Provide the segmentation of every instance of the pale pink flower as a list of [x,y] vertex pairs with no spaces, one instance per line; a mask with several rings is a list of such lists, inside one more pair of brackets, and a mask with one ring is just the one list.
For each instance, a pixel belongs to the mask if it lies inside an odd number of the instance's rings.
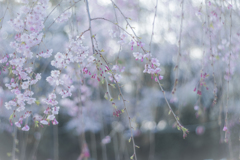
[[11,105],[7,102],[5,104],[5,108],[9,110],[10,109],[12,109]]
[[223,128],[223,131],[227,131],[228,129],[225,125]]
[[48,115],[47,119],[50,120],[54,120],[55,118],[55,116],[53,115]]
[[199,110],[199,106],[194,106],[194,110]]
[[59,107],[56,107],[56,106],[52,108],[52,114],[56,115],[56,113],[57,115],[59,111]]
[[48,121],[44,120],[41,120],[40,123],[44,125],[48,125]]
[[36,76],[36,80],[40,80],[41,78],[41,73],[38,73]]
[[15,124],[19,129],[21,126],[21,124],[19,122],[15,122]]
[[49,95],[49,99],[56,99],[56,94],[54,93],[52,93]]
[[117,36],[117,32],[112,30],[109,30],[109,34],[111,37],[112,38],[113,38]]
[[159,80],[162,80],[163,78],[163,76],[159,75]]
[[127,39],[127,34],[125,33],[121,33],[120,36],[120,37],[123,41],[126,37]]
[[106,136],[103,140],[102,138],[102,142],[101,140],[102,144],[107,144],[111,142],[111,137],[110,136]]
[[30,127],[27,125],[26,125],[21,129],[24,131],[29,131]]
[[62,53],[58,52],[55,56],[56,61],[61,62],[64,60],[64,57]]
[[144,58],[143,57],[142,53],[137,52],[133,52],[133,56],[134,56],[136,60],[140,59]]
[[23,82],[21,86],[23,90],[24,89],[27,89],[29,86],[29,82]]
[[28,98],[27,101],[28,104],[34,104],[36,101],[36,99],[34,98]]
[[51,76],[54,78],[58,78],[60,74],[60,71],[58,70],[55,70],[51,71]]
[[87,60],[89,63],[93,63],[95,59],[93,56],[90,56]]
[[23,118],[26,118],[30,116],[32,114],[30,113],[32,112],[28,111],[24,114]]
[[32,67],[27,67],[29,68],[25,68],[25,69],[27,73],[31,73],[32,71]]
[[153,58],[151,59],[151,63],[157,66],[160,66],[160,64],[158,60],[159,59]]
[[25,50],[27,51],[24,51],[23,55],[27,58],[32,59],[33,57],[33,53],[29,50]]
[[22,104],[21,106],[16,109],[19,113],[20,112],[26,109],[25,108]]
[[13,101],[9,101],[9,104],[12,106],[16,106],[17,104],[17,103]]
[[58,123],[58,122],[55,118],[52,122],[53,125],[57,125]]

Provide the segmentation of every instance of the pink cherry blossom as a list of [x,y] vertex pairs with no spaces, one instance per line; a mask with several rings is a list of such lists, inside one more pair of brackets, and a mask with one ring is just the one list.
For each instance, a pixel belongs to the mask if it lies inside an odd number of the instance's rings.
[[40,123],[44,125],[48,125],[48,121],[46,120],[41,120]]
[[27,125],[25,125],[22,129],[22,131],[29,131],[30,127]]
[[58,123],[58,122],[55,118],[52,122],[53,125],[57,125]]
[[20,122],[15,122],[15,124],[19,129],[21,126]]
[[223,131],[227,131],[228,129],[225,125],[223,128]]

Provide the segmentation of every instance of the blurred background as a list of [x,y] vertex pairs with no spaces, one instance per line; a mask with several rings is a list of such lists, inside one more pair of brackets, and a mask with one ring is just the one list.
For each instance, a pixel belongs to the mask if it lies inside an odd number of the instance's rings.
[[[240,134],[239,117],[239,75],[240,71],[239,62],[239,31],[240,2],[236,0],[215,1],[195,0],[153,0],[149,1],[143,0],[128,1],[124,0],[116,0],[114,1],[128,19],[136,34],[140,37],[146,51],[151,50],[152,55],[160,61],[161,75],[165,76],[160,82],[166,93],[166,97],[175,113],[180,119],[181,124],[190,131],[184,140],[183,133],[177,129],[175,120],[168,108],[162,92],[150,74],[143,73],[144,63],[135,60],[132,52],[142,52],[136,44],[131,51],[130,35],[125,44],[118,43],[120,33],[124,33],[117,26],[104,20],[92,20],[92,30],[98,43],[98,49],[104,50],[103,54],[111,66],[116,65],[126,68],[121,74],[120,82],[132,122],[134,139],[137,146],[136,151],[139,160],[181,160],[238,159],[240,153],[239,138]],[[8,72],[3,72],[0,76],[0,160],[11,160],[13,144],[16,144],[16,159],[21,160],[77,160],[81,154],[85,154],[85,159],[92,160],[128,160],[133,154],[133,145],[129,140],[131,136],[126,113],[120,114],[119,118],[113,115],[114,109],[111,103],[103,97],[107,91],[106,84],[102,84],[87,77],[82,77],[80,82],[77,73],[80,69],[75,65],[65,69],[63,73],[70,76],[76,89],[71,97],[59,99],[60,110],[57,119],[59,124],[55,126],[51,125],[47,126],[34,127],[33,117],[42,115],[47,106],[43,104],[28,106],[32,113],[31,117],[25,121],[31,128],[29,132],[25,132],[10,125],[9,118],[12,112],[4,107],[4,103],[15,96],[3,85],[9,81]],[[58,0],[50,0],[47,14],[49,16],[45,23],[43,44],[32,49],[35,55],[46,49],[53,49],[53,54],[60,52],[64,53],[70,37],[78,36],[88,28],[88,20],[85,1]],[[0,0],[0,27],[0,56],[14,52],[9,46],[16,33],[8,24],[9,20],[15,18],[24,8],[24,4],[19,0],[12,1]],[[110,0],[89,0],[90,13],[92,18],[101,17],[112,21],[133,34],[130,28],[117,8],[113,6]],[[48,96],[54,88],[45,82],[51,71],[55,69],[50,63],[54,56],[47,59],[34,59],[35,73],[41,73],[42,78],[32,89],[36,98],[40,100]],[[68,21],[61,23],[55,23],[55,19],[67,9],[73,14]],[[118,100],[119,90],[110,87],[111,94],[118,109],[124,109],[122,101]],[[227,99],[228,94],[228,140],[225,144],[225,133],[223,129],[225,122]],[[85,46],[89,46],[91,56],[91,47],[90,33],[86,32],[82,41]],[[178,72],[178,81],[175,94],[171,94],[176,80],[176,72]],[[232,49],[232,54],[230,58],[230,74],[228,70],[229,53]],[[109,34],[111,30],[116,33],[116,37]],[[201,75],[205,74],[206,78],[202,82]],[[229,78],[229,93],[227,91],[227,82]],[[155,16],[154,31],[151,29]],[[230,29],[233,35],[230,42]],[[149,44],[153,33],[152,44]],[[214,92],[218,98],[215,101]],[[181,39],[181,46],[177,43]],[[201,90],[201,95],[196,93]],[[215,77],[211,76],[214,71]],[[179,57],[179,46],[181,53]],[[230,16],[232,16],[232,26]],[[199,83],[204,83],[203,87]]]

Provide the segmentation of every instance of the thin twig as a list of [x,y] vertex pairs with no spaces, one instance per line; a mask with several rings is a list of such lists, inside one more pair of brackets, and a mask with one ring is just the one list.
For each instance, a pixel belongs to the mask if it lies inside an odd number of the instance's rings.
[[116,23],[113,22],[105,18],[99,17],[95,17],[97,18],[92,18],[91,21],[98,20],[104,20],[109,22],[115,25],[121,29],[125,32],[130,36],[137,42],[137,41],[133,35],[128,32],[123,28]]
[[176,91],[177,83],[178,85],[179,70],[179,66],[181,54],[181,43],[182,29],[183,23],[184,13],[184,9],[183,11],[184,7],[184,0],[182,0],[181,5],[181,10],[182,8],[181,15],[181,19],[180,26],[179,35],[178,46],[179,44],[178,48],[178,52],[177,63],[174,69],[176,71],[175,78],[174,86],[172,90],[172,94],[174,95]]
[[206,11],[207,17],[208,26],[209,34],[210,51],[211,55],[211,59],[212,73],[214,84],[214,93],[213,91],[214,95],[214,99],[213,104],[216,104],[217,99],[217,95],[216,92],[217,86],[215,77],[214,68],[214,63],[213,61],[214,57],[212,49],[212,42],[211,37],[212,37],[210,28],[209,17],[208,9],[207,4],[207,0],[205,0]]
[[[133,129],[131,122],[131,118],[128,113],[128,110],[125,103],[126,100],[124,98],[119,85],[116,78],[115,77],[113,73],[111,73],[111,74],[113,78],[113,79],[117,85],[117,86],[119,90],[119,94],[122,99],[124,106],[124,110],[126,111],[129,121],[129,127],[130,129],[132,142],[133,146],[134,154],[131,156],[134,157],[135,160],[137,160],[136,149],[135,141],[134,140],[133,133],[132,129]],[[108,62],[107,61],[104,57],[99,50],[96,50],[96,53],[99,54],[100,58],[104,61],[107,67],[111,70],[111,67],[110,67]],[[106,81],[107,85],[106,83],[108,91],[108,92],[110,96],[111,99],[110,91],[108,88],[108,84],[109,85],[107,81],[107,77],[104,77]],[[95,37],[92,38],[96,41],[96,49],[98,49],[98,47],[97,42]],[[111,101],[113,100],[109,100]]]
[[155,9],[154,19],[152,25],[152,30],[151,39],[149,45],[149,53],[151,53],[151,48],[152,40],[154,33],[154,29],[155,19],[157,15],[157,14],[158,0],[156,0],[156,4]]
[[[113,3],[113,8],[115,16],[116,22],[118,25],[118,19],[115,8],[113,2],[112,5]],[[117,57],[116,62],[117,65],[118,63],[119,57],[122,46],[120,43],[120,46]],[[120,34],[120,30],[119,26],[117,26],[119,34]]]
[[91,35],[90,39],[91,37],[92,50],[92,54],[96,53],[95,52],[93,40],[93,37],[91,25],[91,19],[92,21],[90,14],[88,0],[86,0],[85,4],[86,2],[86,6],[88,17],[89,23],[90,37]]
[[[173,113],[175,119],[177,123],[180,128],[184,128],[185,129],[181,124],[178,119],[178,118],[173,111],[165,95],[165,92],[161,86],[159,80],[158,82],[161,89],[164,94],[165,100],[167,104],[169,109],[170,109],[171,113]],[[133,38],[137,43],[138,41],[136,40],[139,40],[134,38],[136,37],[137,39],[137,37],[136,33],[132,30],[134,35],[135,35],[135,37],[133,36],[128,32],[117,24],[105,18],[94,18],[90,20],[104,20],[109,22],[115,25],[119,26],[119,28],[120,28]],[[131,28],[132,28],[131,26],[126,19],[126,18],[119,8],[117,7],[115,3],[111,0],[114,4],[118,10],[119,10],[123,17],[125,17],[125,19],[130,27]],[[141,47],[141,48],[145,54],[147,53],[143,47]],[[188,133],[188,132],[186,129],[187,133]]]
[[165,92],[160,83],[158,79],[157,80],[157,81],[162,92],[163,92],[164,98],[166,102],[169,109],[173,115],[179,127],[182,126],[178,119],[178,118],[173,111],[166,97]]
[[55,9],[59,6],[60,6],[60,5],[63,0],[61,0],[53,9],[48,15],[45,19],[43,23],[45,23],[48,18]]
[[[82,0],[80,0],[76,2],[72,5],[63,11],[58,17],[65,12],[70,9],[74,6],[79,2]],[[56,18],[49,26],[46,30],[45,33],[48,29],[49,31],[49,28],[56,22]]]
[[123,13],[120,9],[113,1],[113,0],[111,0],[111,1],[114,5],[119,11],[122,15],[127,23],[127,24],[131,29],[136,38],[138,39],[138,38],[135,32],[132,27],[128,21],[128,19]]
[[1,23],[0,30],[2,29],[3,21],[5,16],[8,9],[9,2],[8,1],[8,0],[7,1],[7,6],[5,10],[4,14],[2,18],[0,18],[1,21],[0,22]]
[[[131,122],[131,117],[129,116],[128,109],[125,103],[126,101],[124,98],[118,82],[113,73],[112,72],[112,76],[114,80],[117,85],[118,91],[119,89],[120,96],[122,99],[124,106],[124,110],[125,108],[128,118],[129,122],[129,126],[131,134],[132,143],[133,145],[134,155],[134,159],[137,160],[136,149],[136,147],[133,135],[133,130],[132,132],[133,128]],[[103,55],[100,53],[99,53],[101,58],[102,58],[105,63],[110,70],[110,67],[107,62]]]
[[[230,63],[232,51],[231,43],[232,35],[232,7],[234,6],[231,6],[230,14],[230,37],[229,41],[231,42],[229,44],[230,52],[228,65],[228,69],[227,84],[227,101],[226,110],[225,125],[227,127],[227,131],[225,131],[225,141],[227,140],[227,136],[229,131],[228,128],[228,114],[229,98],[229,87],[230,71]],[[231,5],[232,5],[232,0],[231,1]],[[230,138],[229,141],[231,141]]]

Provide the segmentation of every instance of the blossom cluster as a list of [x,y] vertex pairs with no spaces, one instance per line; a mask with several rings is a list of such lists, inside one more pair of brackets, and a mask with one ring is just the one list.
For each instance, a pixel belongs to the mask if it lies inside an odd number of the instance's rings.
[[[40,33],[44,27],[44,22],[45,16],[48,0],[39,0],[31,9],[28,5],[29,1],[25,0],[21,2],[26,4],[22,9],[20,14],[14,19],[9,21],[9,25],[18,33],[15,36],[14,41],[10,42],[10,47],[15,50],[13,53],[4,56],[0,61],[3,66],[5,72],[7,67],[8,67],[10,79],[10,82],[4,85],[15,95],[13,99],[5,103],[5,107],[14,111],[10,118],[10,121],[17,118],[15,114],[16,111],[19,112],[20,117],[16,120],[15,125],[20,128],[22,124],[24,119],[28,118],[31,115],[32,111],[25,111],[24,115],[22,112],[26,109],[26,105],[32,105],[37,102],[36,98],[33,98],[34,93],[31,89],[31,86],[37,83],[41,78],[41,73],[34,73],[33,66],[32,68],[31,63],[27,63],[34,57],[34,53],[30,50],[35,46],[41,43],[43,37],[43,33]],[[27,124],[21,128],[24,131],[28,131],[30,128]]]
[[143,54],[139,52],[133,52],[133,56],[134,56],[136,60],[141,60],[142,63],[145,58],[147,62],[145,65],[145,68],[143,72],[143,73],[147,73],[151,75],[151,76],[153,80],[153,76],[155,76],[155,80],[157,83],[157,79],[158,77],[160,81],[161,80],[163,79],[163,76],[160,74],[161,70],[159,67],[160,65],[159,60],[155,58],[152,58],[152,55],[150,53],[144,54]]
[[51,62],[51,65],[57,68],[59,70],[53,70],[51,71],[51,75],[46,78],[46,81],[51,85],[55,87],[55,88],[52,93],[49,94],[48,98],[43,99],[42,102],[47,105],[52,107],[47,107],[47,108],[44,112],[46,118],[44,120],[40,121],[41,124],[45,124],[45,125],[49,124],[49,121],[52,121],[53,125],[59,124],[58,123],[56,119],[54,115],[58,114],[59,108],[58,103],[59,105],[59,100],[57,100],[57,96],[56,93],[57,93],[62,96],[62,99],[68,97],[72,96],[72,92],[76,89],[73,85],[73,81],[70,75],[64,74],[64,70],[68,70],[67,72],[74,70],[74,65],[79,65],[82,69],[83,74],[84,73],[88,73],[90,77],[91,76],[91,72],[90,72],[89,68],[93,62],[95,60],[93,56],[89,56],[88,46],[84,46],[82,43],[82,39],[79,37],[74,38],[70,37],[69,42],[66,48],[66,53],[61,53],[59,52],[55,54],[54,58]]
[[[153,76],[155,76],[155,80],[157,83],[157,76],[159,80],[163,79],[163,76],[160,74],[161,70],[159,67],[160,65],[159,61],[157,58],[153,58],[151,53],[141,54],[143,53],[137,52],[133,52],[133,56],[134,56],[136,60],[141,60],[142,63],[144,59],[148,62],[145,64],[145,68],[143,72],[144,73],[152,74],[151,75],[153,80]],[[120,40],[117,42],[120,43],[122,45],[127,43],[128,39],[128,35],[126,33],[122,33],[118,34],[118,32],[113,30],[110,30],[109,33],[109,35],[113,38],[118,36],[119,35]],[[145,44],[142,42],[135,42],[132,38],[129,43],[130,47],[131,45],[131,50],[133,50],[133,48],[135,45],[136,44],[137,46],[142,48]],[[111,82],[113,79],[111,76],[110,78]],[[116,68],[119,66],[115,66],[112,68]],[[121,76],[117,75],[116,75],[117,78]]]
[[[122,67],[118,65],[113,65],[112,70],[115,74],[114,75],[114,79],[113,76],[112,74],[108,72],[109,76],[109,80],[112,82],[116,82],[115,83],[117,82],[115,81],[119,82],[122,76],[119,74],[122,72],[124,72],[125,68],[126,67]],[[114,80],[115,77],[116,81]]]

